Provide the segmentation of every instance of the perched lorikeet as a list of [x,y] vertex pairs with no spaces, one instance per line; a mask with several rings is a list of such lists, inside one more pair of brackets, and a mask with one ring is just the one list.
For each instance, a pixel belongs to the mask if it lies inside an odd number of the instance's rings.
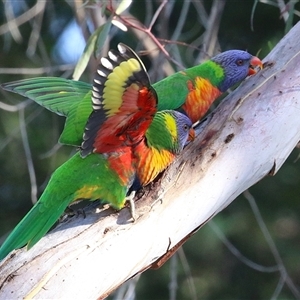
[[[158,94],[158,110],[164,110],[168,109],[182,111],[191,119],[193,123],[199,120],[207,111],[215,99],[229,88],[256,72],[253,68],[256,66],[262,68],[262,64],[261,60],[244,51],[238,50],[231,50],[221,53],[199,65],[193,67],[176,73],[152,85]],[[81,145],[86,122],[92,110],[91,100],[92,94],[92,86],[88,83],[60,78],[52,77],[39,77],[2,84],[3,89],[23,95],[33,100],[51,111],[66,117],[66,121],[64,129],[59,140],[62,144],[77,145]]]
[[[27,244],[27,249],[29,249],[41,239],[61,216],[68,205],[77,200],[94,200],[101,199],[116,208],[121,208],[125,201],[126,194],[134,179],[134,170],[132,165],[130,148],[114,153],[112,153],[106,156],[97,154],[93,154],[83,159],[78,152],[54,172],[46,188],[38,201],[14,229],[0,248],[0,259],[6,257],[8,253]],[[115,165],[120,166],[117,171],[112,169]]]
[[[70,203],[79,200],[94,200],[99,199],[117,209],[121,209],[124,205],[127,198],[126,196],[133,183],[143,186],[150,182],[165,168],[171,163],[174,158],[183,148],[189,136],[193,136],[192,122],[189,118],[180,112],[169,110],[157,112],[157,96],[151,85],[145,69],[139,58],[124,45],[119,45],[119,52],[109,52],[109,57],[102,59],[102,65],[100,65],[93,90],[93,101],[94,111],[87,124],[85,138],[81,151],[84,157],[78,152],[54,172],[46,188],[38,201],[11,233],[0,249],[0,259],[2,259],[11,251],[27,244],[28,249],[40,240],[54,224]],[[103,133],[97,136],[99,124]]]

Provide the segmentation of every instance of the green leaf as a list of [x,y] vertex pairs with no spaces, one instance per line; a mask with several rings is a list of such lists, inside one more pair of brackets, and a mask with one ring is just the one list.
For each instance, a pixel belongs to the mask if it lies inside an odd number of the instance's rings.
[[102,0],[101,3],[101,15],[102,17],[105,16],[106,8],[109,2],[109,0],[104,0],[106,1]]
[[131,5],[132,1],[133,0],[123,0],[117,8],[115,12],[118,16],[119,15],[123,12]]
[[86,123],[88,118],[92,111],[91,90],[81,99],[81,101],[70,103],[69,109],[64,129],[58,141],[62,144],[77,146],[81,145],[83,139],[83,135]]
[[102,29],[101,34],[98,35],[97,38],[94,50],[94,54],[96,58],[99,58],[101,52],[105,42],[110,30],[111,26],[111,20],[104,24]]
[[89,61],[91,55],[95,50],[96,49],[102,48],[105,41],[108,35],[110,27],[111,27],[111,20],[108,21],[108,22],[102,25],[92,34],[88,40],[85,48],[83,53],[80,58],[76,66],[73,74],[73,78],[74,80],[78,80],[84,71]]

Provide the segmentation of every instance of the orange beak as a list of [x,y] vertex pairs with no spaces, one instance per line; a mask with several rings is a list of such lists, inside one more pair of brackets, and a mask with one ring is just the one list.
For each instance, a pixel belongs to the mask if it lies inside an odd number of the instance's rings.
[[253,56],[250,62],[250,66],[248,74],[250,76],[255,74],[258,72],[253,68],[258,67],[260,67],[258,68],[263,69],[263,65],[262,61],[258,58],[259,57]]
[[195,132],[193,128],[191,128],[189,132],[188,141],[193,141],[195,138]]

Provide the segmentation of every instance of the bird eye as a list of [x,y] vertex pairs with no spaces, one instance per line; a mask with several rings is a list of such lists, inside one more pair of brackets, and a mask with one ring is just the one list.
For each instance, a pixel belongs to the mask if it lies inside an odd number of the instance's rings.
[[189,126],[186,124],[185,123],[183,127],[184,131],[188,131],[189,130]]
[[238,66],[242,66],[244,62],[243,61],[242,59],[238,59],[240,60],[236,60],[238,61],[236,62]]

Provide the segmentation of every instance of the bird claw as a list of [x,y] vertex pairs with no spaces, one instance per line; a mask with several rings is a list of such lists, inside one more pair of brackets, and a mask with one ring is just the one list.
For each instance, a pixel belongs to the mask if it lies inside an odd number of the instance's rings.
[[63,216],[61,218],[62,220],[60,221],[64,221],[65,218],[67,218],[71,217],[76,216],[76,218],[80,216],[81,214],[85,220],[86,216],[86,214],[84,208],[73,208],[69,206],[68,206],[65,211]]
[[131,217],[133,220],[134,223],[136,219],[135,218],[135,209],[134,198],[136,194],[136,191],[132,191],[129,196],[128,195],[125,199],[125,201],[129,202],[130,207],[130,211]]

